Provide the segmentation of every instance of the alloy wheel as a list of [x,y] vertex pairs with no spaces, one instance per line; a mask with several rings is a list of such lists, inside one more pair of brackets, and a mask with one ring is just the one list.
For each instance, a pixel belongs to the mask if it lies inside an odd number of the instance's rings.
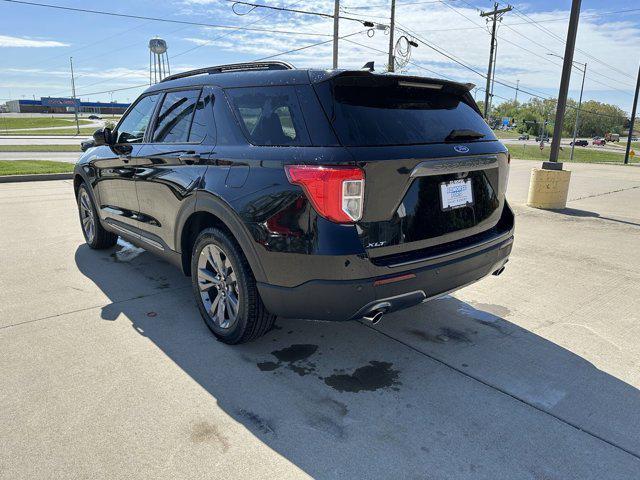
[[201,297],[207,314],[214,324],[220,328],[227,329],[233,326],[237,321],[239,302],[240,301],[236,275],[229,259],[225,252],[215,244],[207,244],[201,251],[198,260],[198,266],[197,279]]
[[87,238],[88,243],[93,242],[95,235],[95,220],[90,198],[84,187],[81,191],[79,199],[80,217],[83,230]]

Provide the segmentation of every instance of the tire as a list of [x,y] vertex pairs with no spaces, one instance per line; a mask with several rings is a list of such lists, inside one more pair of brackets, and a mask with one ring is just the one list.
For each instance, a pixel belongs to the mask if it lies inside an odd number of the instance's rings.
[[92,249],[104,249],[112,247],[116,244],[118,237],[117,235],[104,229],[102,226],[93,201],[87,187],[84,183],[78,188],[77,199],[78,210],[82,232],[86,242]]
[[249,342],[267,333],[273,326],[275,316],[268,312],[261,299],[250,267],[240,247],[231,235],[218,228],[207,228],[201,232],[196,239],[191,261],[192,285],[195,298],[201,315],[206,325],[219,340],[227,344],[237,344]]

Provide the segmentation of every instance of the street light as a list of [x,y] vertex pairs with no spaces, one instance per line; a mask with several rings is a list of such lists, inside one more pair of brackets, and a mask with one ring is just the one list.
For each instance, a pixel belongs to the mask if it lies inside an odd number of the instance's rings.
[[476,100],[476,96],[479,91],[485,91],[485,88],[480,87],[476,87],[475,89],[474,87],[474,100]]
[[[587,63],[584,63],[573,61],[573,65],[578,64],[583,66],[583,69],[577,68],[583,73],[581,89],[580,94],[578,107],[576,113],[576,117],[574,126],[573,141],[571,146],[570,157],[571,162],[574,156],[574,151],[577,134],[578,123],[583,93],[585,77],[586,75]],[[559,55],[551,53],[547,53],[547,55],[554,56],[563,59],[563,57]]]

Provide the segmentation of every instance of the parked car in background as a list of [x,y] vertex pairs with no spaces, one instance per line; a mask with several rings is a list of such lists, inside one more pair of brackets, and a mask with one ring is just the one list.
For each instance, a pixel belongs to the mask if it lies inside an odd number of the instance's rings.
[[544,140],[542,136],[537,136],[536,138],[536,142],[540,142],[543,141],[547,143],[551,142],[550,141],[550,137],[548,136],[544,136]]
[[604,139],[608,142],[619,142],[620,138],[620,136],[619,134],[611,133],[606,133]]
[[585,147],[589,144],[587,140],[582,139],[580,140],[576,140],[574,143],[573,141],[569,144],[572,145]]
[[530,137],[529,134],[521,134],[518,138],[518,140],[529,140]]
[[129,108],[113,131],[106,127],[94,132],[94,146],[77,161],[73,181],[84,238],[91,249],[113,248],[119,236],[172,262],[191,277],[194,299],[207,326],[222,342],[234,344],[250,341],[270,331],[276,316],[328,320],[364,319],[375,324],[385,313],[417,305],[504,270],[513,244],[514,215],[505,198],[511,155],[487,125],[466,84],[429,78],[362,71],[296,69],[282,62],[259,62],[212,67],[176,74],[148,88]]
[[95,120],[101,119],[101,117],[97,115],[90,115],[89,114],[88,119]]
[[594,145],[603,146],[606,144],[606,140],[602,138],[598,138],[594,140],[593,140],[592,144]]
[[634,136],[632,136],[631,139],[631,141],[638,141],[638,137]]

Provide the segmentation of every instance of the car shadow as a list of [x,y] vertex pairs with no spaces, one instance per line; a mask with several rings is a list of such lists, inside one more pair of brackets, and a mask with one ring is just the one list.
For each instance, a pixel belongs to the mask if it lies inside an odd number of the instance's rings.
[[553,210],[549,210],[550,212],[563,215],[576,217],[589,218],[596,218],[608,221],[627,225],[636,226],[640,226],[640,223],[617,219],[609,217],[603,216],[596,212],[579,209],[571,208],[563,208],[565,209]]
[[[215,399],[219,408],[250,431],[256,438],[314,478],[605,478],[629,478],[639,465],[640,392],[636,388],[600,370],[581,357],[506,320],[511,314],[504,306],[469,304],[450,296],[386,317],[378,327],[356,322],[324,322],[278,319],[273,330],[253,343],[231,347],[216,341],[202,321],[192,298],[189,280],[172,266],[129,244],[121,243],[114,251],[96,252],[83,245],[77,248],[74,259],[79,270],[96,284],[112,302],[102,308],[101,319],[130,322],[136,334],[144,335]],[[223,441],[219,454],[231,447]],[[203,430],[202,422],[188,427]]]

